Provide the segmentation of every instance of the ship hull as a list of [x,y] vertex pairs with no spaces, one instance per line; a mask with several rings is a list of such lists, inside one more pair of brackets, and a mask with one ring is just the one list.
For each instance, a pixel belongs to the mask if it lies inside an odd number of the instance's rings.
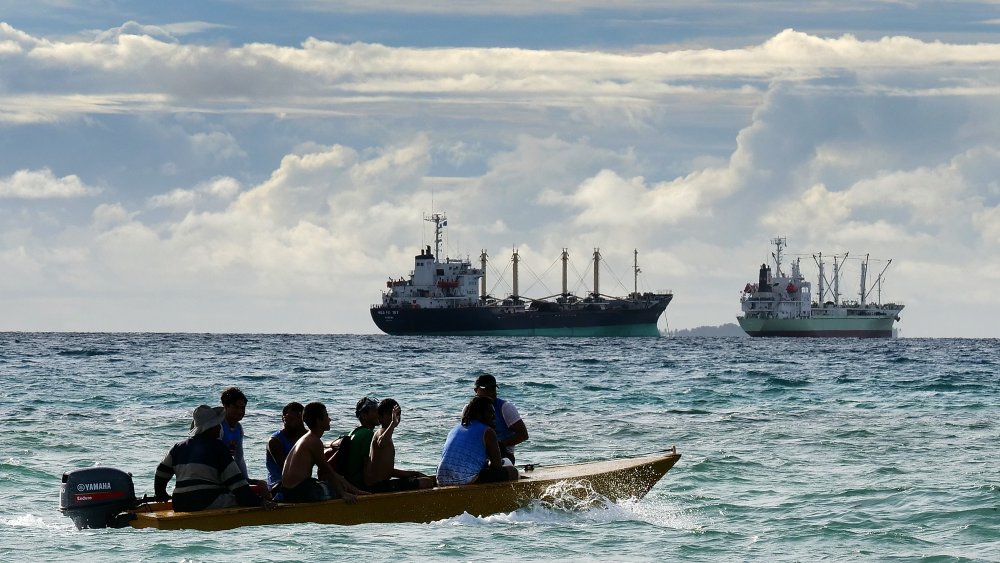
[[750,337],[824,337],[889,338],[893,335],[892,331],[894,318],[890,317],[876,318],[823,318],[789,319],[770,319],[738,317],[738,321],[741,327]]
[[660,335],[656,323],[671,299],[667,298],[646,307],[594,310],[576,308],[553,311],[517,310],[501,307],[476,307],[429,309],[375,307],[371,309],[372,318],[381,331],[391,335],[482,336],[516,336],[631,337],[638,336],[655,337]]

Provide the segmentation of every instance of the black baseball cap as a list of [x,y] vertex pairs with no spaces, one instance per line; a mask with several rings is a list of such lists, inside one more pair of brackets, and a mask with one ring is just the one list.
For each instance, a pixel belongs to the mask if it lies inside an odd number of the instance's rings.
[[497,387],[497,383],[496,379],[493,375],[487,374],[482,374],[476,379],[475,386],[485,388],[493,388]]

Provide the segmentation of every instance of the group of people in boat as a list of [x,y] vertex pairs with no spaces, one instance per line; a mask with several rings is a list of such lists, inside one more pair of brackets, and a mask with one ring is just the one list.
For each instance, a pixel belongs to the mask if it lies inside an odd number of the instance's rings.
[[[390,398],[379,401],[366,397],[358,401],[354,412],[359,424],[349,435],[324,443],[323,436],[330,428],[331,419],[324,404],[290,402],[282,409],[282,428],[271,435],[266,450],[267,481],[250,479],[244,457],[242,419],[246,413],[247,398],[239,388],[231,387],[222,392],[220,406],[199,405],[193,412],[189,438],[175,444],[156,468],[154,489],[157,500],[173,500],[174,511],[195,511],[240,506],[273,506],[274,502],[315,502],[339,498],[353,504],[359,495],[410,490],[441,486],[516,480],[514,446],[528,439],[527,427],[513,404],[497,397],[497,382],[493,375],[483,374],[475,380],[474,395],[463,410],[460,422],[449,431],[435,475],[396,469],[393,436],[401,421],[402,409],[397,401]],[[177,478],[172,497],[166,492],[170,478]]]

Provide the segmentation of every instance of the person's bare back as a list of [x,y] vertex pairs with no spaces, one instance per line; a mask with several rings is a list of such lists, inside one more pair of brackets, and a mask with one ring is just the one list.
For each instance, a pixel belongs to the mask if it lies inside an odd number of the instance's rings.
[[312,478],[312,468],[317,467],[317,477],[332,486],[337,495],[350,504],[356,503],[356,494],[366,494],[350,484],[331,467],[324,456],[324,446],[321,438],[324,432],[330,428],[330,418],[326,409],[321,403],[311,403],[305,407],[303,418],[309,430],[296,443],[286,458],[282,471],[282,488],[286,495],[293,494],[296,488]]
[[322,431],[317,434],[310,430],[297,441],[287,456],[282,471],[282,485],[287,488],[293,488],[312,476],[313,467],[320,467],[327,462],[323,455],[323,445],[320,438]]

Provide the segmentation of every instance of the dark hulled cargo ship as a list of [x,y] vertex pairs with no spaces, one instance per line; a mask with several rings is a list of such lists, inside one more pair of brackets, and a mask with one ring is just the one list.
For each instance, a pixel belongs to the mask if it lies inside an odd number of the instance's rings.
[[[550,298],[532,299],[518,295],[517,265],[519,257],[514,253],[513,290],[509,297],[500,300],[486,293],[486,253],[481,254],[481,267],[474,267],[468,259],[440,258],[442,231],[447,224],[446,216],[436,213],[425,219],[435,224],[435,248],[428,246],[415,258],[414,269],[409,278],[389,279],[381,304],[370,307],[374,323],[384,332],[393,335],[529,336],[659,336],[657,321],[673,297],[671,292],[639,292],[635,290],[626,297],[611,297],[599,293],[599,251],[594,253],[594,289],[584,298],[567,292],[567,252],[563,252],[563,292]],[[633,268],[637,281],[639,270],[636,262]]]

